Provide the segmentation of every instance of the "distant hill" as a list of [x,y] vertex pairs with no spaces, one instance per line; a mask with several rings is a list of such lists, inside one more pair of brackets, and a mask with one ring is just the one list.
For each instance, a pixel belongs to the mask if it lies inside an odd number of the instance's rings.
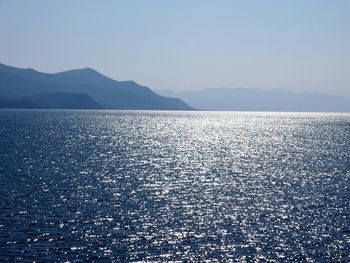
[[298,92],[283,90],[265,90],[259,89],[237,88],[233,89],[229,88],[213,88],[211,89],[205,89],[196,91],[176,92],[169,90],[161,90],[156,92],[162,95],[175,97],[184,101],[190,105],[198,109],[208,110],[249,111],[295,111],[300,112],[304,111],[319,112],[350,112],[350,102],[343,98],[327,94],[306,92]]
[[22,99],[12,99],[8,98],[0,97],[0,108],[8,108],[27,109],[43,109],[43,107],[38,105],[33,104],[28,101],[26,101]]
[[191,110],[192,108],[179,99],[164,97],[157,94],[147,87],[138,84],[132,81],[117,81],[109,78],[90,68],[71,70],[53,74],[39,72],[33,69],[23,69],[0,64],[0,108],[9,107],[30,108],[34,107],[45,108],[102,109],[129,109],[152,110]]
[[24,97],[0,98],[0,108],[21,108],[44,109],[102,109],[103,107],[86,94],[74,93],[48,93],[46,94],[42,94]]

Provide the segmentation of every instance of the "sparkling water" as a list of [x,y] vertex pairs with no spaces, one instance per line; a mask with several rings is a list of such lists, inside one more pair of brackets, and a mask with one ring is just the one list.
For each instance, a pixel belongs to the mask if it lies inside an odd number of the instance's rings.
[[350,261],[350,114],[306,113],[120,111],[96,111],[0,110],[0,261],[79,262],[160,262],[167,261],[190,262],[270,262],[293,261],[299,262]]

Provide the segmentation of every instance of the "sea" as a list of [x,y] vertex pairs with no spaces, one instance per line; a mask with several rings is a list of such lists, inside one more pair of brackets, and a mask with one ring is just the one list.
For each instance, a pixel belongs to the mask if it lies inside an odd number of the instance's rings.
[[166,111],[93,111],[65,110],[0,110],[0,262],[350,262],[350,113],[313,113]]

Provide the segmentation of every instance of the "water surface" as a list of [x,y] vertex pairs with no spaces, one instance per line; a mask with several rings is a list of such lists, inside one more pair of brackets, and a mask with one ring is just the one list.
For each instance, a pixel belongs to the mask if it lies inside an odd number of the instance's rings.
[[280,113],[96,111],[41,111],[1,110],[0,118],[0,262],[42,261],[81,262],[87,261],[156,262],[166,261],[225,262],[259,261],[263,262],[300,261],[315,262],[350,261],[350,114]]

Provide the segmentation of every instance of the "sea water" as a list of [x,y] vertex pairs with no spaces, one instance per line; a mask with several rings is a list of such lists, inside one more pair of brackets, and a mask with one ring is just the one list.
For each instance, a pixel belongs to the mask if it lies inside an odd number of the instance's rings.
[[120,111],[0,110],[0,261],[79,262],[161,262],[165,261],[194,262],[271,262],[294,261],[299,262],[350,261],[350,114],[310,113],[208,112]]

